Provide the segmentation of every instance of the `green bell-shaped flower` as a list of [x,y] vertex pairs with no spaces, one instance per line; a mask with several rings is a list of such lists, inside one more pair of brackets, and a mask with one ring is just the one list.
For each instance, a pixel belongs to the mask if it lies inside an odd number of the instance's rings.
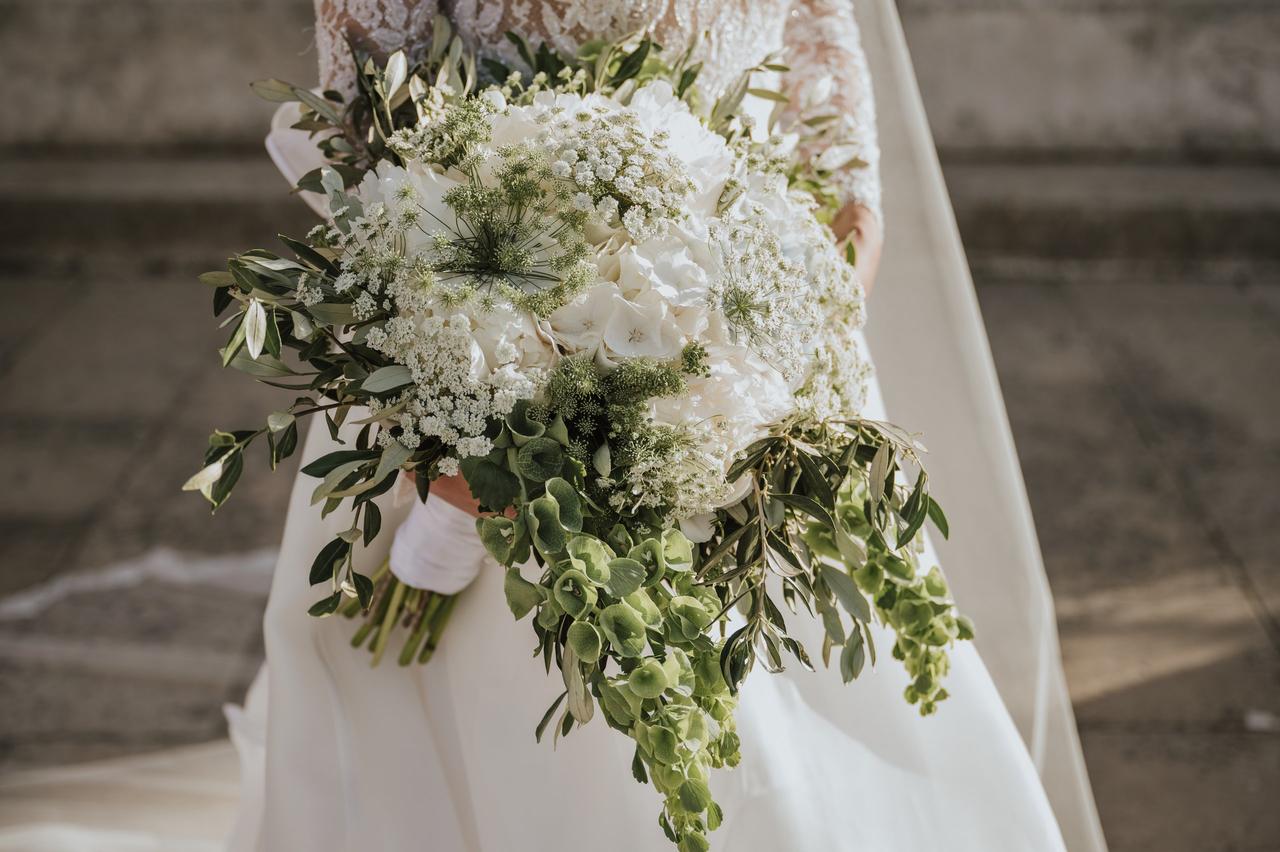
[[619,603],[608,606],[600,614],[598,621],[599,627],[615,651],[623,657],[639,657],[643,652],[646,644],[645,625],[640,616],[629,605]]
[[667,621],[668,629],[673,636],[687,642],[693,642],[713,620],[713,614],[707,610],[699,600],[690,596],[679,596],[673,598],[668,608],[668,616]]
[[613,553],[600,540],[588,535],[576,535],[569,542],[566,553],[575,561],[575,566],[584,572],[594,584],[603,586],[608,583],[610,576],[610,562],[613,558]]
[[693,669],[696,679],[695,694],[701,697],[719,695],[726,692],[728,688],[723,676],[718,653],[698,653],[693,660]]
[[647,627],[656,628],[662,624],[662,613],[647,592],[642,589],[624,597],[624,602],[637,613]]
[[598,596],[596,589],[584,572],[572,569],[563,573],[554,583],[553,592],[555,599],[565,612],[575,619],[580,619],[595,606]]
[[639,696],[646,699],[656,698],[664,692],[668,685],[668,677],[663,665],[655,659],[648,659],[633,669],[628,677],[628,683],[632,690]]
[[594,625],[586,621],[575,621],[569,628],[567,632],[567,641],[579,659],[586,663],[594,663],[600,658],[603,648],[603,640],[599,632]]

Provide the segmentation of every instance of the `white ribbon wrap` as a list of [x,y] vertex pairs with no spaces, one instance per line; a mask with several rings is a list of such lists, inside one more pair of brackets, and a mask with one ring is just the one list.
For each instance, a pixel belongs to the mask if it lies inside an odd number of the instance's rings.
[[470,584],[479,573],[487,554],[475,531],[475,519],[468,513],[431,494],[425,503],[416,500],[407,517],[397,530],[390,552],[390,568],[397,578],[411,587],[447,594],[456,594]]

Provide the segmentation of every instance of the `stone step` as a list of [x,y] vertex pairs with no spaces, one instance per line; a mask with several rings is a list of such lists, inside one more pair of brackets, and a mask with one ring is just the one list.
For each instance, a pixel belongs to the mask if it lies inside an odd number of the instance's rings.
[[[944,168],[969,256],[976,267],[1015,269],[1040,263],[1057,269],[1077,264],[1186,268],[1194,264],[1280,261],[1280,169],[1123,163],[1101,164],[1025,164],[947,160]],[[0,245],[0,265],[10,270],[60,273],[104,263],[120,264],[129,269],[203,269],[218,265],[229,252],[273,244],[276,233],[302,235],[317,221],[298,199],[289,196],[286,185],[262,153],[247,156],[117,160],[0,160],[0,226],[9,238]]]
[[0,161],[0,225],[10,237],[0,248],[0,268],[23,273],[72,274],[104,263],[124,270],[197,272],[218,267],[233,252],[276,245],[276,234],[302,235],[319,221],[295,196],[263,151],[241,157],[160,158],[143,160],[76,160]]
[[951,161],[943,167],[967,252],[974,269],[986,277],[1042,278],[1049,276],[1114,280],[1133,277],[1226,282],[1237,280],[1240,267],[1256,268],[1257,263],[1280,264],[1280,169],[1129,163],[1021,164]]
[[1274,47],[1280,35],[1280,5],[1270,0],[898,0],[929,118],[941,148],[948,151],[1114,154],[1274,161],[1280,153],[1280,54]]
[[[899,6],[933,127],[943,150],[1022,152],[1110,152],[1275,160],[1280,152],[1280,4],[1265,0],[902,0]],[[256,146],[270,108],[249,94],[247,82],[270,75],[306,84],[315,79],[312,0],[4,0],[0,40],[7,71],[0,79],[0,98],[12,120],[0,124],[0,149],[8,148],[249,149]]]

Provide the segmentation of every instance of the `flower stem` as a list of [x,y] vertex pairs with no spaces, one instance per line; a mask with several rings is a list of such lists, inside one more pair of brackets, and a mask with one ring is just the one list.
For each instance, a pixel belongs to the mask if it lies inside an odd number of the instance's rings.
[[419,615],[415,628],[402,650],[398,661],[401,666],[409,665],[417,654],[431,627],[434,615],[443,601],[443,596],[433,593],[427,593],[426,603]]
[[408,586],[393,578],[393,589],[387,609],[379,627],[379,632],[374,640],[372,649],[373,657],[371,665],[376,667],[381,660],[390,636],[391,631],[398,617]]
[[432,626],[426,642],[418,661],[421,664],[426,664],[430,660],[436,649],[440,638],[448,622],[457,600],[457,595],[443,596],[443,601],[432,619]]

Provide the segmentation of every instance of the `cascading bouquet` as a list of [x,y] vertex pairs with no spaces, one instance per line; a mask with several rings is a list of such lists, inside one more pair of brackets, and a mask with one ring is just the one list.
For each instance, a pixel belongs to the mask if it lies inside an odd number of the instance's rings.
[[[913,677],[904,697],[928,714],[946,696],[947,646],[973,632],[955,611],[940,571],[919,566],[920,528],[930,519],[947,534],[912,438],[889,424],[860,419],[868,368],[858,351],[864,299],[851,257],[836,247],[829,227],[831,161],[797,155],[812,139],[760,133],[742,113],[744,98],[782,99],[743,80],[712,105],[700,103],[688,55],[669,62],[648,39],[589,44],[571,59],[516,41],[533,75],[475,62],[440,19],[430,51],[412,61],[399,52],[382,67],[361,59],[360,94],[351,105],[273,80],[255,86],[269,98],[303,101],[301,128],[314,131],[330,165],[304,177],[299,186],[326,194],[331,218],[301,241],[284,238],[295,259],[250,250],[210,275],[216,315],[235,305],[223,363],[303,394],[258,430],[213,433],[203,469],[187,484],[220,506],[240,476],[245,448],[265,434],[273,467],[297,446],[297,418],[322,412],[335,439],[348,418],[363,424],[353,442],[306,465],[323,513],[351,500],[353,525],[326,545],[311,566],[311,582],[328,590],[310,612],[365,616],[354,640],[381,657],[393,633],[403,636],[402,663],[429,658],[452,607],[451,597],[408,588],[384,568],[372,577],[355,572],[352,553],[380,533],[377,498],[410,470],[424,500],[435,478],[460,472],[485,513],[476,526],[487,551],[506,568],[506,599],[516,618],[529,616],[544,665],[558,667],[565,687],[536,728],[565,735],[597,714],[637,743],[632,772],[664,796],[660,825],[682,851],[705,849],[722,816],[708,789],[708,771],[740,761],[733,719],[738,688],[756,661],[777,672],[786,653],[811,669],[807,650],[789,634],[783,609],[822,620],[824,664],[835,654],[846,682],[876,655],[869,624],[881,621],[897,635],[892,653]],[[830,117],[810,116],[799,133],[821,137]],[[786,73],[772,62],[754,72]]]

